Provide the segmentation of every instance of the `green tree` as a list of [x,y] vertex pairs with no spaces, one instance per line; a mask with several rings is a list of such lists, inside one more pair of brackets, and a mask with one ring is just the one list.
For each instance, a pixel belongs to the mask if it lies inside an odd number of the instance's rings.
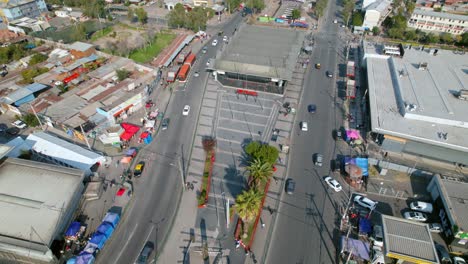
[[416,3],[415,2],[411,0],[407,0],[406,5],[406,9],[407,17],[410,17],[412,13],[413,13],[416,6]]
[[376,36],[380,34],[380,28],[376,26],[375,25],[372,29],[372,32],[374,36]]
[[49,69],[45,68],[32,67],[22,71],[21,74],[21,75],[23,78],[22,83],[26,84],[30,84],[34,82],[34,78],[44,73],[49,71]]
[[105,4],[104,0],[81,0],[81,7],[83,10],[84,15],[85,15],[92,18],[104,18],[106,17],[105,12]]
[[29,62],[29,65],[32,66],[42,62],[48,59],[48,56],[44,54],[40,53],[35,53],[37,54],[34,54],[31,58]]
[[436,35],[432,33],[428,33],[422,40],[423,43],[432,44],[430,43],[435,43],[439,42],[439,37]]
[[418,35],[415,30],[408,30],[404,32],[404,38],[407,40],[416,40],[418,39]]
[[291,15],[293,20],[299,19],[301,16],[301,11],[298,9],[293,9]]
[[245,149],[246,153],[250,156],[252,160],[258,159],[262,162],[264,163],[275,164],[279,156],[279,153],[278,149],[272,146],[266,145],[268,144],[263,144],[257,141],[253,141],[247,145]]
[[260,208],[261,202],[263,197],[263,193],[253,188],[243,192],[237,196],[234,206],[235,209],[240,218],[246,223],[253,221],[256,217]]
[[169,12],[167,16],[168,18],[168,22],[169,26],[174,27],[181,28],[179,27],[184,27],[186,23],[186,13],[185,9],[183,5],[179,3],[177,3],[174,7],[174,9]]
[[30,113],[28,113],[22,117],[22,121],[27,125],[30,127],[36,127],[40,125],[39,121],[38,120],[34,114]]
[[459,41],[457,43],[458,45],[463,46],[468,46],[468,32],[466,32],[462,34],[461,33]]
[[348,25],[350,19],[352,14],[355,7],[355,1],[349,0],[345,0],[343,6],[342,12],[341,12],[343,17],[343,21],[345,21],[345,24]]
[[142,24],[146,24],[148,20],[148,16],[146,11],[142,8],[137,8],[135,11],[135,13],[139,22]]
[[251,177],[252,177],[252,182],[254,186],[259,186],[260,181],[261,182],[265,182],[273,175],[273,171],[272,164],[263,162],[259,159],[257,158],[250,162],[249,166],[247,168]]
[[246,3],[246,7],[251,8],[253,11],[253,13],[257,13],[264,9],[265,7],[265,5],[264,0],[247,0]]
[[388,36],[392,38],[399,39],[403,39],[404,35],[404,31],[402,29],[396,28],[390,28],[387,32]]
[[225,0],[225,3],[228,9],[228,11],[232,13],[232,11],[238,8],[242,2],[241,0]]
[[208,14],[206,9],[205,11],[205,8],[198,6],[199,7],[194,7],[191,12],[187,13],[185,19],[186,23],[185,24],[185,28],[192,30],[196,32],[200,30],[205,30],[206,28],[207,23],[208,19]]
[[328,3],[328,0],[317,0],[315,8],[315,15],[319,18],[323,16],[324,12]]
[[79,23],[76,25],[76,29],[73,34],[72,37],[75,41],[79,41],[85,39],[86,37],[86,27],[83,23]]
[[129,77],[131,72],[125,69],[117,69],[116,72],[118,79],[118,81],[122,81]]
[[352,16],[352,25],[355,26],[362,26],[364,18],[363,17],[362,13],[360,12],[354,12]]
[[454,38],[452,34],[444,32],[440,36],[440,40],[445,43],[448,44],[450,44],[454,42]]

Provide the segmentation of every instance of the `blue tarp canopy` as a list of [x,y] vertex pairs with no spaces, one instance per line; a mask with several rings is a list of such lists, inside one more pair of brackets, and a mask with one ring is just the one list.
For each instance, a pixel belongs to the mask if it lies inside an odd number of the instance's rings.
[[95,262],[95,259],[93,255],[85,252],[81,252],[79,256],[77,256],[75,264],[91,264]]
[[72,222],[69,227],[65,233],[65,236],[69,237],[74,236],[72,237],[76,236],[79,231],[81,227],[81,223],[79,222]]
[[120,220],[120,216],[116,213],[114,213],[108,212],[105,216],[103,220],[103,222],[107,222],[111,224],[114,228],[116,227]]
[[86,246],[82,251],[82,253],[85,252],[90,254],[94,254],[95,252],[98,248],[98,246],[96,244],[88,242]]
[[111,223],[105,222],[104,222],[100,224],[97,229],[96,232],[100,233],[105,234],[107,238],[111,238],[110,237],[114,231],[114,229]]
[[152,140],[152,137],[150,133],[145,139],[144,137],[144,143],[146,144],[150,144]]
[[76,264],[77,259],[78,258],[74,256],[74,257],[71,258],[67,260],[66,264]]
[[365,218],[361,217],[359,221],[359,232],[361,233],[365,233],[370,234],[372,230],[372,226],[370,220]]
[[94,233],[89,242],[92,243],[96,245],[98,249],[102,249],[104,245],[107,240],[108,239],[106,235],[101,233]]
[[342,236],[341,243],[342,247],[342,251],[349,252],[352,250],[352,254],[357,257],[361,259],[367,260],[371,259],[369,255],[370,251],[369,243],[362,241],[350,238],[346,238],[346,236]]
[[368,159],[366,158],[356,158],[356,165],[362,169],[362,175],[364,176],[368,176]]

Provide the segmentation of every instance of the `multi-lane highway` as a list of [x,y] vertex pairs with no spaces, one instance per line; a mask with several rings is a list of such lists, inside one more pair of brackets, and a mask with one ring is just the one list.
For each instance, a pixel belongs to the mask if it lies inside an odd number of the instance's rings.
[[[185,86],[176,88],[173,92],[165,116],[170,119],[169,128],[158,133],[153,142],[140,153],[140,159],[145,159],[147,165],[143,174],[140,178],[134,180],[134,196],[125,213],[124,219],[116,232],[98,257],[98,263],[110,263],[123,264],[134,263],[147,240],[153,242],[156,248],[155,252],[159,252],[176,214],[177,206],[182,190],[182,181],[181,174],[187,170],[188,161],[198,118],[203,92],[208,74],[205,70],[207,59],[214,57],[221,45],[214,47],[208,41],[206,45],[210,45],[206,54],[201,53],[195,66]],[[240,15],[235,15],[231,22],[225,23],[221,28],[226,32],[232,31],[241,20]],[[191,110],[188,116],[183,116],[182,112],[184,105],[189,105]],[[197,77],[192,75],[197,70],[201,74]]]
[[[334,159],[336,146],[332,136],[332,131],[341,126],[340,100],[336,99],[337,93],[337,83],[340,79],[338,75],[338,65],[342,59],[344,45],[338,36],[344,29],[334,22],[338,8],[335,1],[330,1],[328,10],[319,27],[319,31],[315,33],[315,47],[312,54],[310,68],[305,80],[302,98],[299,107],[292,139],[292,146],[287,177],[295,179],[297,188],[293,195],[283,194],[271,239],[266,263],[337,263],[340,234],[337,229],[339,221],[339,204],[347,200],[344,192],[336,193],[324,185],[323,178],[330,173],[330,160]],[[324,155],[324,162],[322,167],[318,167],[313,164],[313,156],[316,152]],[[300,121],[307,121],[310,127],[307,132],[301,131],[299,125]],[[308,113],[307,104],[317,104],[317,110],[315,114]],[[335,72],[334,78],[329,78],[325,75],[327,70]],[[321,69],[315,69],[315,63],[321,63]]]

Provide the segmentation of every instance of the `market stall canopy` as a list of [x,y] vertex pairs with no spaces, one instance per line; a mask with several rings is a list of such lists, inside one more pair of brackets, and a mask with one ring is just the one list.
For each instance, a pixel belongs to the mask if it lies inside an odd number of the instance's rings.
[[77,236],[79,232],[81,227],[81,223],[79,222],[72,222],[69,227],[65,233],[65,237],[75,237]]
[[358,130],[350,129],[351,130],[346,130],[346,139],[349,140],[359,139],[360,137],[359,131]]
[[349,174],[351,178],[361,178],[362,176],[362,171],[360,167],[354,164],[349,164],[345,165],[345,171]]
[[123,140],[127,141],[131,139],[139,130],[140,128],[139,126],[128,123],[122,123],[121,126],[125,131],[121,134],[120,138]]
[[119,161],[124,164],[129,164],[131,162],[132,158],[131,156],[125,156],[127,157],[124,157]]
[[119,214],[110,212],[107,212],[103,220],[103,222],[106,222],[112,224],[113,227],[115,228],[119,222],[120,221],[120,217]]
[[346,238],[346,236],[342,236],[341,243],[342,247],[342,251],[349,252],[353,251],[352,252],[352,256],[353,255],[358,258],[365,260],[369,260],[370,259],[369,252],[370,252],[369,243],[363,241],[350,238]]

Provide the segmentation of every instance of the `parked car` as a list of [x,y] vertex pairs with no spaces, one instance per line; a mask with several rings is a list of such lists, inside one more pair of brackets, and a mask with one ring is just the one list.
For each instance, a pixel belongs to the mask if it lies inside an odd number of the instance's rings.
[[143,161],[141,161],[135,166],[133,174],[136,177],[140,177],[143,172],[145,166],[145,162]]
[[227,42],[228,41],[228,37],[226,36],[224,36],[223,39],[224,42]]
[[286,193],[291,195],[292,194],[293,194],[295,190],[295,186],[296,184],[294,180],[290,178],[288,180],[287,178],[286,185]]
[[211,59],[208,59],[206,63],[206,66],[210,66],[211,62]]
[[308,126],[307,122],[303,121],[301,123],[301,130],[304,131],[308,131]]
[[405,219],[410,220],[416,221],[423,222],[427,221],[428,219],[427,215],[423,213],[414,211],[410,211],[412,212],[405,212],[403,216],[404,216]]
[[453,263],[456,264],[466,264],[466,262],[463,258],[459,257],[453,257]]
[[164,118],[161,124],[161,128],[162,130],[166,130],[168,127],[170,120],[169,118],[165,118],[165,120]]
[[356,195],[354,198],[354,202],[363,207],[367,208],[371,210],[373,210],[376,208],[377,202],[373,201],[370,199],[366,197],[360,195]]
[[12,135],[14,136],[19,134],[20,133],[20,129],[16,127],[11,127],[7,129],[6,132],[7,134]]
[[342,186],[334,179],[331,177],[329,176],[324,179],[324,180],[327,184],[330,187],[336,192],[340,192],[342,190]]
[[309,104],[308,107],[308,112],[311,113],[315,113],[317,108],[315,104]]
[[327,71],[326,74],[328,78],[333,78],[333,73],[331,71]]
[[443,231],[443,228],[441,224],[437,223],[430,223],[429,225],[429,229],[430,231],[435,233],[439,233]]
[[197,71],[195,72],[194,72],[193,76],[195,77],[199,77],[199,72]]
[[335,24],[339,23],[338,22],[337,19],[334,19],[333,22]]
[[435,242],[434,243],[435,247],[440,261],[440,263],[445,264],[451,264],[452,262],[449,254],[446,248],[442,245]]
[[373,230],[373,232],[371,238],[374,242],[374,245],[379,247],[383,247],[384,242],[383,241],[383,230],[382,226],[378,225],[374,225]]
[[218,42],[216,39],[212,41],[212,46],[216,46]]
[[185,105],[183,110],[183,114],[184,116],[188,116],[188,115],[190,111],[190,106],[189,105]]
[[321,64],[320,63],[316,63],[315,66],[316,69],[320,69],[321,68]]
[[14,122],[10,124],[20,129],[23,129],[27,127],[27,126],[24,122],[20,120],[17,120]]
[[321,167],[323,164],[323,155],[319,153],[316,153],[314,156],[314,164],[317,166]]
[[410,208],[413,210],[428,213],[432,213],[433,211],[433,205],[429,203],[425,202],[417,201],[410,203]]
[[6,124],[2,123],[0,123],[0,132],[5,132],[8,128],[8,126]]
[[207,52],[207,48],[205,45],[202,49],[202,53],[205,54]]
[[335,135],[335,140],[343,139],[342,138],[342,133],[341,129],[336,129],[335,132],[334,137]]
[[146,243],[139,255],[137,261],[134,263],[139,264],[145,264],[149,262],[149,257],[150,257],[152,252],[154,249],[154,244],[151,242],[146,242]]

